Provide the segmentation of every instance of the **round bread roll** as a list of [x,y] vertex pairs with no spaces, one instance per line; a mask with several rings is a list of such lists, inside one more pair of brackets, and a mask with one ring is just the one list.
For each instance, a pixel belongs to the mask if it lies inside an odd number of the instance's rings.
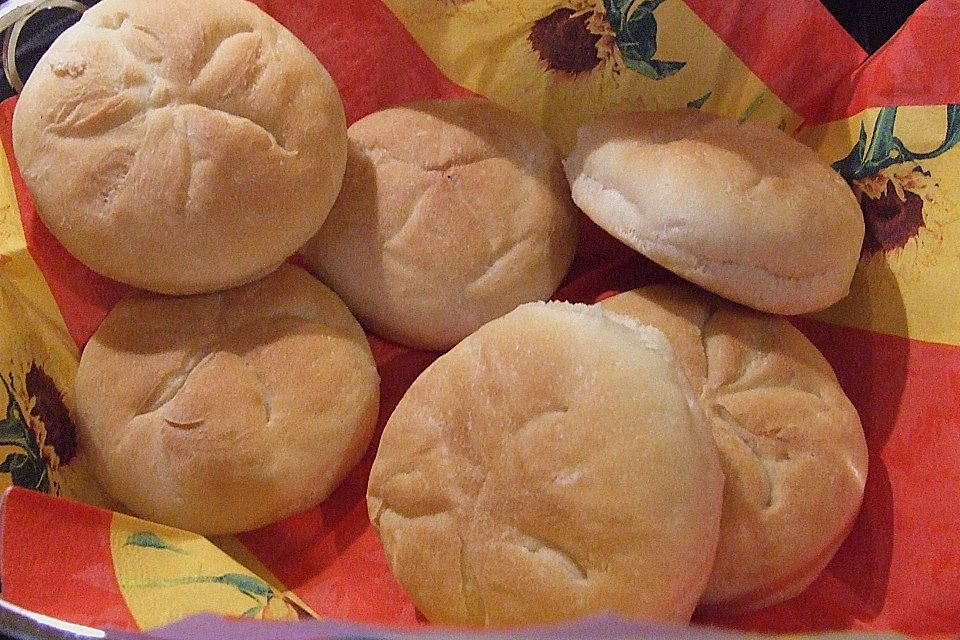
[[183,298],[126,298],[115,306],[84,349],[75,382],[76,417],[81,445],[89,455],[92,470],[108,493],[139,517],[204,534],[225,534],[257,528],[321,502],[337,487],[368,446],[378,415],[379,377],[363,330],[335,294],[303,270],[286,264],[265,279],[231,291]]
[[340,187],[346,159],[346,126],[343,107],[333,81],[314,55],[280,24],[246,0],[168,0],[102,0],[59,38],[41,59],[19,97],[13,121],[13,142],[18,165],[44,223],[69,252],[96,272],[132,285],[168,294],[210,292],[249,282],[274,270],[321,227]]
[[506,313],[522,303],[549,298],[570,266],[576,245],[577,217],[557,151],[543,133],[511,112],[481,98],[417,102],[384,110],[361,119],[349,127],[350,146],[343,188],[326,224],[302,252],[310,267],[340,295],[365,326],[381,336],[412,347],[441,350],[449,348],[488,321]]
[[682,277],[731,300],[766,312],[793,314],[820,310],[843,298],[849,291],[864,235],[864,221],[858,204],[848,185],[810,149],[775,128],[762,124],[748,123],[694,110],[659,112],[642,112],[601,118],[579,129],[576,149],[564,163],[575,203],[595,222],[624,243]]
[[507,625],[554,621],[605,611],[664,621],[688,622],[711,570],[717,538],[723,482],[716,451],[702,413],[662,334],[653,328],[621,323],[594,307],[561,303],[531,303],[487,324],[434,362],[410,387],[386,425],[369,480],[367,504],[394,573],[424,615],[433,622],[478,625]]
[[754,609],[788,599],[806,588],[827,564],[853,525],[861,504],[867,471],[867,449],[858,414],[840,387],[832,369],[816,348],[786,320],[748,310],[687,287],[654,286],[617,295],[600,303],[602,308],[659,328],[666,334],[687,377],[697,392],[719,449],[726,482],[717,559],[701,604],[727,613]]

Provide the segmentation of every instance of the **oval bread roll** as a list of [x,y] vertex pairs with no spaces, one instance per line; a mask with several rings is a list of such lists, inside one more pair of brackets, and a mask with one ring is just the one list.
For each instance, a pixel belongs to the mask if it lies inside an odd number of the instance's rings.
[[343,188],[326,224],[302,252],[310,267],[342,297],[366,327],[385,338],[413,347],[439,350],[448,349],[489,320],[502,315],[522,303],[549,298],[559,284],[571,263],[577,239],[577,213],[569,195],[558,153],[543,132],[513,113],[484,99],[424,100],[370,114],[349,127],[350,146]]
[[750,123],[738,124],[736,120],[693,110],[625,114],[601,118],[580,128],[576,148],[564,163],[575,203],[596,223],[623,242],[678,275],[728,299],[766,312],[793,314],[821,310],[848,294],[864,236],[864,221],[856,199],[846,182],[810,149],[772,126]]
[[266,279],[223,293],[180,298],[127,298],[115,306],[84,349],[75,383],[76,414],[80,440],[96,476],[108,493],[139,517],[204,534],[222,534],[254,529],[307,508],[327,498],[362,455],[370,440],[378,415],[379,377],[363,331],[342,302],[330,290],[301,269],[286,264]]
[[688,621],[713,565],[723,483],[715,449],[700,409],[662,334],[655,329],[622,324],[594,307],[561,303],[530,303],[486,325],[435,361],[411,386],[386,424],[369,480],[368,509],[396,576],[425,616],[433,622],[478,625],[524,624],[568,619],[586,614],[613,611],[629,616],[668,621]]
[[815,347],[786,320],[739,307],[689,287],[653,286],[624,293],[602,301],[600,307],[661,329],[669,339],[686,374],[695,389],[712,428],[726,479],[720,539],[715,566],[701,604],[725,612],[750,610],[788,599],[803,590],[825,567],[854,523],[862,500],[867,471],[867,450],[859,416],[839,385],[831,367]]
[[18,100],[13,122],[13,142],[18,165],[44,223],[69,252],[96,272],[135,286],[169,294],[208,292],[250,282],[274,270],[321,227],[340,187],[346,159],[346,122],[336,85],[314,55],[293,35],[255,5],[244,0],[103,0],[60,36],[41,59]]

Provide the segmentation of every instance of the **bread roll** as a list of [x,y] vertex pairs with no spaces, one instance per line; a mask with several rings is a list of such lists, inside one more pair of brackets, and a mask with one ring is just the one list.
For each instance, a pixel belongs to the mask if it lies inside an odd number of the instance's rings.
[[655,286],[624,293],[603,301],[600,307],[661,329],[669,339],[686,374],[695,389],[712,428],[726,479],[720,539],[715,565],[702,601],[703,606],[729,612],[754,609],[790,598],[805,588],[825,567],[849,531],[860,509],[867,471],[867,451],[859,416],[839,385],[831,367],[815,347],[786,320],[744,309],[688,287]]
[[302,252],[319,277],[341,295],[363,324],[375,333],[408,346],[438,350],[450,347],[488,321],[523,303],[550,297],[570,265],[576,245],[576,210],[571,201],[558,154],[544,134],[518,116],[484,99],[457,99],[413,103],[376,112],[351,125],[347,170],[342,190],[327,223]]
[[601,118],[579,129],[577,146],[565,164],[575,203],[595,222],[623,242],[678,275],[724,297],[760,310],[787,315],[820,310],[844,297],[849,291],[864,235],[864,222],[858,203],[843,179],[806,147],[775,128],[691,110],[660,112],[642,112]]
[[478,625],[505,625],[555,621],[601,611],[674,622],[688,621],[711,569],[718,531],[722,483],[717,454],[700,409],[662,334],[653,328],[622,324],[593,306],[533,302],[489,323],[434,362],[409,388],[386,425],[370,477],[367,496],[370,519],[379,532],[393,572],[427,618],[433,622]]
[[126,298],[112,310],[84,349],[75,383],[76,414],[80,444],[89,455],[90,467],[108,493],[139,517],[205,534],[222,534],[254,529],[325,500],[359,459],[370,441],[378,413],[379,377],[363,331],[342,302],[332,292],[300,268],[285,265],[265,279],[228,292],[181,298]]
[[342,104],[333,81],[314,55],[280,24],[246,0],[168,0],[102,0],[56,41],[37,64],[18,101],[13,122],[13,142],[17,161],[44,223],[69,252],[98,273],[135,286],[170,294],[209,292],[251,281],[274,270],[316,232],[327,215],[342,182],[346,153],[346,127]]

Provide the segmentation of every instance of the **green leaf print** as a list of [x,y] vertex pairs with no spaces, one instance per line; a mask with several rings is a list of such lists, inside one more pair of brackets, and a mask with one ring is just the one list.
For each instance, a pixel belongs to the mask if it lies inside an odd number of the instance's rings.
[[23,412],[14,394],[12,376],[9,380],[1,375],[0,379],[7,393],[8,401],[4,417],[0,422],[0,446],[11,446],[19,448],[22,452],[9,453],[0,465],[0,472],[9,473],[13,484],[47,493],[51,490],[46,464],[43,459],[35,435],[28,425]]
[[221,584],[235,588],[244,595],[258,602],[268,602],[276,595],[271,587],[265,582],[257,577],[236,573],[227,573],[220,575],[201,575],[185,576],[176,578],[136,581],[124,581],[121,586],[125,588],[161,588],[186,585],[201,584]]
[[35,459],[21,453],[9,453],[0,465],[0,472],[11,474],[13,485],[40,490],[44,486],[47,479],[46,474],[46,468],[42,463],[38,465]]
[[706,102],[712,95],[712,91],[709,91],[699,98],[692,100],[687,103],[687,108],[699,109],[703,107]]
[[[263,580],[255,576],[236,573],[226,573],[221,575],[204,575],[186,576],[178,578],[131,583],[126,586],[141,587],[165,587],[189,584],[210,583],[227,585],[236,589],[245,595],[259,601],[261,599],[268,601],[275,596],[273,589]],[[171,551],[182,554],[188,554],[189,552],[175,545],[169,543],[156,533],[147,531],[140,531],[129,535],[123,545]]]
[[928,152],[917,153],[910,150],[894,133],[898,106],[883,107],[879,111],[872,136],[868,143],[865,125],[861,124],[858,140],[845,158],[833,163],[832,167],[848,181],[859,179],[878,174],[881,170],[897,164],[922,161],[940,156],[960,142],[960,104],[950,104],[946,107],[946,130],[944,140],[939,146]]
[[218,577],[215,581],[233,586],[246,595],[253,597],[271,598],[275,595],[271,587],[265,582],[257,577],[234,573],[228,573]]
[[614,32],[614,38],[628,68],[654,80],[661,80],[676,73],[685,66],[686,62],[661,60],[653,58],[656,53],[658,26],[653,12],[666,0],[604,0],[607,17]]
[[133,546],[166,550],[186,555],[188,552],[163,540],[160,536],[152,532],[146,531],[132,533],[124,542],[124,546]]
[[251,619],[256,618],[259,613],[263,611],[264,607],[260,605],[255,605],[241,614],[241,617]]
[[755,113],[763,103],[764,99],[764,95],[761,93],[749,104],[741,115],[737,119],[738,124],[742,124],[749,120]]

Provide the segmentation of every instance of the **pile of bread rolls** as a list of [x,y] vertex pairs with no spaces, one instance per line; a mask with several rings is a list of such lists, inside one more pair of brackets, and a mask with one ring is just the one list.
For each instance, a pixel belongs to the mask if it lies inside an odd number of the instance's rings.
[[[544,134],[520,117],[483,99],[437,100],[394,106],[347,125],[335,84],[311,52],[282,26],[245,0],[207,1],[103,0],[58,39],[41,60],[18,101],[14,121],[14,151],[41,218],[66,249],[96,272],[147,291],[115,306],[83,351],[75,387],[76,418],[83,446],[104,489],[133,514],[206,534],[244,531],[290,515],[326,499],[370,446],[378,416],[379,376],[363,329],[408,346],[445,352],[415,380],[386,423],[369,480],[367,504],[393,572],[423,613],[434,622],[479,625],[529,624],[606,611],[655,620],[688,621],[697,607],[739,611],[783,600],[803,590],[826,565],[852,525],[862,498],[868,458],[859,419],[822,354],[780,315],[823,309],[847,294],[863,238],[862,215],[847,185],[810,150],[775,129],[694,111],[618,114],[582,126],[575,151],[564,161]],[[589,306],[550,301],[576,251],[579,208],[609,233],[691,283],[632,290]],[[285,262],[298,250],[311,273]]]

